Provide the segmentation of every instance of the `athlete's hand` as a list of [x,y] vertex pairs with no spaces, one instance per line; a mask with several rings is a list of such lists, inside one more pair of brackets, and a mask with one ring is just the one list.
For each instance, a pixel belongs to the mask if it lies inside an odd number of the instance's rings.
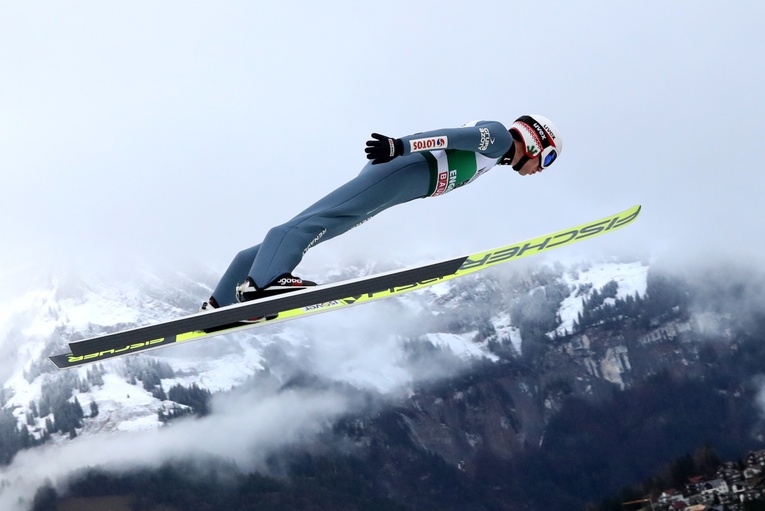
[[402,139],[396,139],[382,135],[374,132],[371,136],[375,140],[370,140],[366,142],[366,147],[365,151],[368,159],[372,160],[372,164],[376,164],[388,162],[394,158],[403,154],[404,150]]

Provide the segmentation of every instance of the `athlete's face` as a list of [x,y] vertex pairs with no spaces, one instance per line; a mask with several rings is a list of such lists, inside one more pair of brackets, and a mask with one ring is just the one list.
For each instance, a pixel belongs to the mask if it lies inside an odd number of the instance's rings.
[[[540,165],[540,157],[536,156],[527,160],[517,173],[523,176],[535,174],[543,170]],[[521,142],[514,140],[515,148],[514,156],[512,161],[512,165],[517,164],[524,155],[524,148]]]
[[517,173],[523,176],[535,174],[543,170],[540,165],[540,159],[538,156],[528,160],[521,168]]

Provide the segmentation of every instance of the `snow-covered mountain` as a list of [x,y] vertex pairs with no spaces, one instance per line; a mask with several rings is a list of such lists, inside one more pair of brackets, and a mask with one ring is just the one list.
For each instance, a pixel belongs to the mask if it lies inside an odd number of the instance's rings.
[[[166,361],[176,375],[162,380],[163,387],[195,384],[216,393],[237,387],[267,367],[275,369],[289,360],[290,370],[305,370],[328,378],[383,392],[402,389],[418,378],[407,371],[399,347],[424,315],[440,315],[436,302],[449,300],[455,283],[444,283],[428,291],[415,293],[388,303],[370,304],[367,310],[359,309],[212,339],[198,344],[169,348],[134,358]],[[42,382],[57,380],[61,375],[45,358],[52,352],[60,352],[73,340],[192,313],[200,301],[210,293],[210,275],[203,275],[202,282],[185,274],[158,274],[143,270],[132,283],[100,276],[70,276],[65,280],[55,278],[0,307],[0,347],[4,359],[15,363],[5,365],[5,409],[13,409],[22,426],[30,402],[40,399]],[[74,392],[81,403],[95,402],[101,411],[114,410],[109,419],[101,418],[94,430],[155,428],[161,424],[155,416],[162,403],[147,391],[126,383],[126,364],[134,361],[124,359],[100,364],[105,376],[103,384],[86,392]],[[645,294],[648,267],[641,262],[602,262],[561,272],[559,279],[571,292],[560,303],[558,334],[570,329],[583,307],[583,298],[614,280],[618,285],[617,298]],[[418,339],[448,350],[461,359],[497,359],[484,343],[475,343],[476,331],[462,332],[422,332]],[[490,320],[499,336],[507,334],[520,355],[522,338],[500,303]],[[456,283],[459,292],[474,292],[504,275],[498,272]],[[88,367],[69,370],[86,380]],[[360,347],[354,339],[372,336],[376,338]],[[37,422],[32,430],[39,433],[41,425]],[[384,323],[376,321],[381,315],[387,317]],[[275,353],[288,355],[280,358]],[[91,422],[86,422],[87,433]]]
[[[113,461],[139,464],[197,450],[225,455],[251,463],[254,444],[263,454],[315,433],[356,406],[349,398],[325,386],[312,390],[284,391],[284,384],[299,376],[351,387],[391,401],[407,397],[418,383],[446,379],[466,373],[476,364],[497,363],[508,356],[522,357],[524,349],[524,326],[517,323],[518,307],[554,287],[561,293],[552,312],[555,321],[545,332],[550,340],[572,331],[582,315],[586,300],[610,284],[616,290],[602,301],[607,304],[646,294],[648,269],[644,263],[615,261],[560,266],[542,265],[514,270],[495,269],[398,298],[290,323],[284,323],[72,370],[58,371],[45,357],[64,350],[68,341],[191,313],[209,294],[215,276],[204,272],[184,273],[139,269],[130,280],[114,276],[70,274],[40,280],[39,284],[0,304],[0,354],[4,358],[2,409],[15,418],[15,429],[23,431],[25,448],[2,473],[3,480],[17,482],[0,491],[0,502],[15,502],[45,478],[53,478],[80,467]],[[170,399],[171,388],[179,395],[190,389],[220,395],[212,401],[213,411],[202,419],[190,419],[170,428],[165,427],[167,416],[193,411],[194,405]],[[81,411],[82,418],[64,427],[62,400]],[[43,458],[54,461],[45,468],[35,465]],[[335,277],[347,277],[347,272],[335,271]]]

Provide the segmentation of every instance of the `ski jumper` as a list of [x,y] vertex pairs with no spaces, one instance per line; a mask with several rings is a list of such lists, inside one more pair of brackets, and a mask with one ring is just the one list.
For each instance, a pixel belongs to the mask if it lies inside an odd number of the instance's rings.
[[229,266],[212,294],[220,307],[236,303],[235,287],[249,276],[260,287],[264,287],[283,274],[292,272],[307,251],[316,245],[340,235],[365,222],[378,213],[390,207],[416,199],[441,195],[471,182],[494,166],[512,146],[513,140],[508,130],[501,123],[493,121],[475,121],[458,128],[434,130],[403,137],[404,153],[388,162],[376,164],[368,163],[356,177],[332,192],[287,222],[271,229],[260,244],[239,252]]

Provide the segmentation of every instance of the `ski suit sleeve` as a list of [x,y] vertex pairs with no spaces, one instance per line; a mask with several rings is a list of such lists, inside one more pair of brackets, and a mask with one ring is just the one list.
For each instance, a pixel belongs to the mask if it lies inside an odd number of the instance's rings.
[[500,158],[509,150],[513,142],[509,131],[501,123],[494,121],[473,121],[461,127],[435,130],[402,137],[404,151],[404,155],[412,154],[418,152],[448,149],[453,149],[477,152],[491,158]]

